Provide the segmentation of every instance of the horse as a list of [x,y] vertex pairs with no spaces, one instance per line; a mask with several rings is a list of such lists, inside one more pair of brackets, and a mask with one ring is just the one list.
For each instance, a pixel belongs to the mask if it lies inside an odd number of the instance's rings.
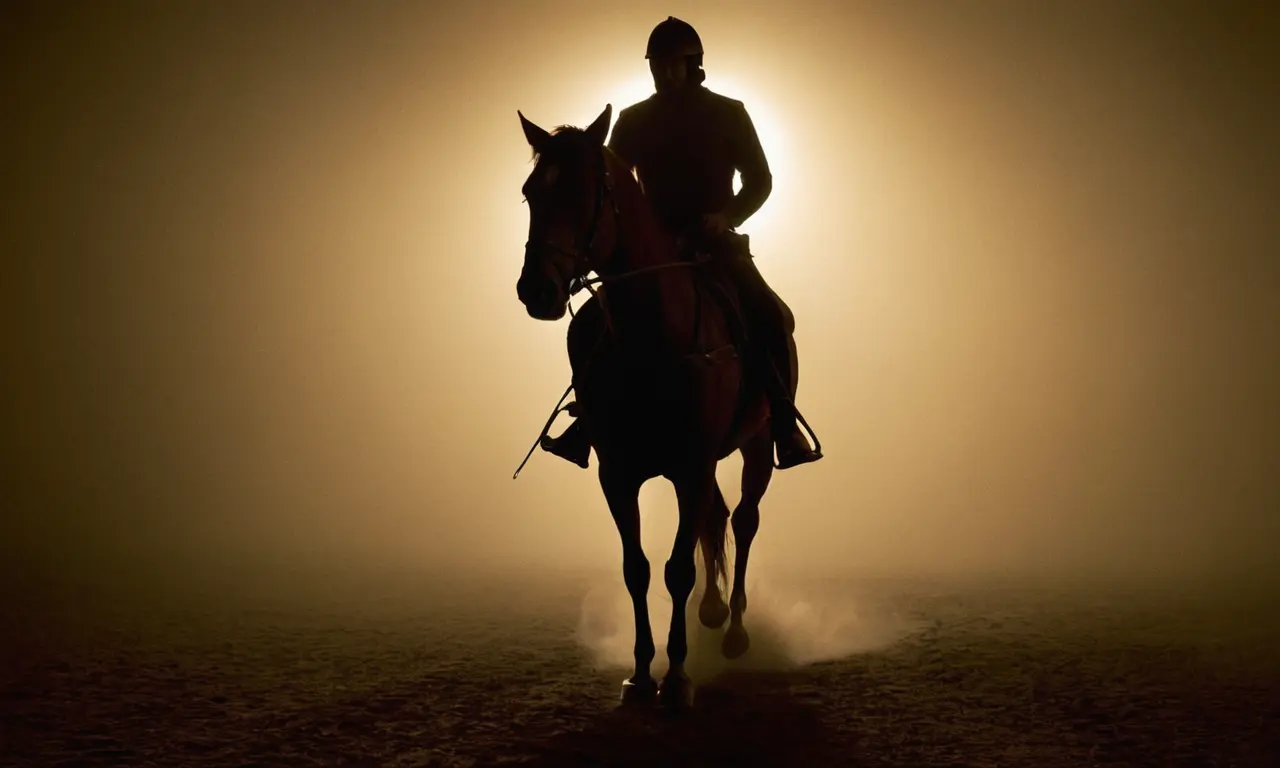
[[[684,609],[696,583],[695,547],[702,550],[706,587],[697,615],[704,626],[720,629],[728,619],[721,650],[726,658],[738,658],[748,650],[749,637],[742,620],[748,604],[745,586],[749,552],[759,525],[759,507],[774,470],[767,399],[745,376],[731,309],[703,263],[684,258],[680,242],[661,226],[631,170],[605,144],[613,106],[608,106],[586,129],[565,125],[548,132],[517,112],[535,164],[522,189],[531,220],[516,292],[531,318],[553,322],[564,317],[573,292],[600,285],[569,326],[568,339],[574,394],[598,460],[598,481],[621,539],[624,580],[635,610],[634,674],[623,683],[622,702],[677,708],[692,705],[694,685],[683,668],[688,652]],[[674,605],[667,644],[668,670],[659,685],[649,672],[656,652],[647,607],[650,565],[641,546],[639,492],[642,483],[661,476],[673,484],[678,500],[678,527],[663,576]],[[736,450],[742,456],[741,499],[731,516],[716,478],[716,464]],[[726,582],[726,541],[730,519],[736,546],[731,597],[726,606],[720,586]]]

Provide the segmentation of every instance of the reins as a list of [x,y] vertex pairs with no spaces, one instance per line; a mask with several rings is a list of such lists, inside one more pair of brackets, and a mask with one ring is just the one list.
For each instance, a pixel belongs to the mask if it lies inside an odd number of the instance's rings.
[[[699,266],[701,262],[675,262],[645,267],[614,275],[599,276],[588,279],[575,279],[571,281],[570,296],[574,295],[585,288],[601,305],[608,328],[612,333],[612,323],[604,300],[592,286],[624,280],[637,275],[666,268]],[[571,410],[575,403],[565,405],[565,401],[574,389],[572,381],[559,399],[543,427],[514,473],[512,479],[518,479],[519,475],[561,412]],[[571,301],[569,305],[569,315],[574,316]]]
[[[608,336],[614,336],[616,332],[606,299],[594,286],[620,282],[645,274],[672,268],[700,267],[707,261],[694,259],[689,261],[683,260],[642,267],[615,274],[602,275],[598,273],[591,279],[584,275],[594,270],[588,261],[583,277],[573,277],[568,281],[566,302],[570,316],[575,318],[571,298],[584,289],[596,300],[601,308]],[[589,261],[594,251],[600,223],[603,217],[606,198],[613,210],[616,230],[621,215],[611,182],[607,166],[607,158],[602,152],[599,178],[596,188],[592,221],[583,237],[587,247],[571,250],[550,242],[542,242],[541,246],[550,248],[570,257],[578,268],[584,250]],[[575,403],[564,404],[574,387],[571,380],[526,455],[513,474],[512,479],[516,480],[560,413],[574,408]],[[796,408],[797,419],[813,440],[816,450],[820,450],[820,442],[812,429]],[[611,256],[616,257],[622,249],[615,232],[615,244]],[[533,243],[525,243],[527,248]]]

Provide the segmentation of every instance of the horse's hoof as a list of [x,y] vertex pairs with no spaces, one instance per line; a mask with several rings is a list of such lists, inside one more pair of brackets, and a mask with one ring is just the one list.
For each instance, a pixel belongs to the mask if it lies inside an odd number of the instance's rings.
[[718,595],[711,598],[704,598],[701,602],[699,608],[699,619],[701,624],[707,628],[716,629],[720,628],[730,616],[729,606]]
[[678,712],[687,710],[692,707],[694,696],[694,685],[687,675],[681,673],[676,675],[669,674],[663,678],[658,691],[658,701],[662,709],[667,712]]
[[648,706],[654,703],[658,694],[658,687],[656,682],[651,678],[647,676],[643,678],[634,678],[624,681],[622,685],[621,702],[623,706]]
[[722,653],[728,659],[738,659],[746,653],[750,644],[749,636],[742,624],[731,624],[724,636],[722,642]]

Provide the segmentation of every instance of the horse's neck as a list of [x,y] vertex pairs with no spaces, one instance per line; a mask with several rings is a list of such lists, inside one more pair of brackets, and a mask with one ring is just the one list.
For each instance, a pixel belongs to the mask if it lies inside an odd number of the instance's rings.
[[687,343],[691,326],[692,268],[675,266],[681,262],[677,243],[658,223],[636,182],[629,176],[616,185],[619,207],[617,226],[618,247],[610,272],[613,279],[606,287],[607,301],[619,331],[630,337],[642,336],[655,343]]
[[[617,225],[621,260],[614,268],[617,272],[624,272],[639,269],[652,269],[680,261],[677,245],[671,236],[658,222],[649,203],[634,178],[627,174],[617,180],[615,192],[618,197],[620,219]],[[658,269],[659,272],[672,271],[668,269]]]

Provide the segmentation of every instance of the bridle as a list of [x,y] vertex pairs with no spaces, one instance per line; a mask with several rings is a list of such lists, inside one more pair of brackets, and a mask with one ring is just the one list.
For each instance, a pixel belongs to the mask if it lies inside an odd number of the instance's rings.
[[[697,262],[681,261],[649,266],[607,275],[600,273],[601,264],[595,262],[600,226],[606,210],[606,205],[611,208],[615,224],[615,245],[607,256],[606,263],[613,263],[623,251],[622,241],[616,234],[621,217],[604,148],[600,148],[591,220],[586,230],[577,237],[573,248],[568,248],[547,240],[525,242],[526,254],[532,249],[549,250],[568,257],[572,264],[572,273],[564,285],[566,300],[585,289],[601,303],[607,327],[612,331],[613,322],[602,298],[592,286],[627,279],[640,274],[668,268],[698,266]],[[594,270],[598,275],[593,278],[587,277]]]
[[[616,223],[620,217],[616,198],[613,193],[612,182],[603,148],[600,150],[591,218],[585,232],[579,233],[572,248],[568,248],[548,240],[526,242],[526,252],[533,250],[552,251],[568,257],[572,265],[572,271],[563,287],[567,296],[574,295],[584,288],[589,288],[587,275],[599,267],[594,260],[601,225],[607,204],[611,207]],[[616,256],[622,247],[615,237],[615,246],[609,256]]]
[[[603,275],[597,270],[604,265],[594,263],[601,223],[607,206],[612,209],[615,225],[615,241],[612,251],[608,254],[609,262],[614,262],[624,250],[618,231],[621,217],[611,178],[607,165],[607,158],[603,146],[600,150],[592,217],[585,232],[575,239],[574,248],[568,248],[547,240],[537,242],[530,240],[525,243],[526,255],[535,249],[554,252],[569,258],[572,264],[572,272],[564,288],[570,314],[574,314],[570,298],[585,289],[595,298],[601,310],[608,337],[616,338],[616,327],[604,295],[593,289],[595,285],[624,280],[640,274],[667,268],[698,266],[698,262],[680,261],[638,268],[624,272]],[[539,443],[560,412],[567,410],[573,406],[564,404],[574,389],[572,381],[560,398],[539,435],[513,474],[513,480],[517,478]],[[597,277],[587,277],[591,271],[597,271]],[[602,336],[596,344],[603,343],[606,336]]]

